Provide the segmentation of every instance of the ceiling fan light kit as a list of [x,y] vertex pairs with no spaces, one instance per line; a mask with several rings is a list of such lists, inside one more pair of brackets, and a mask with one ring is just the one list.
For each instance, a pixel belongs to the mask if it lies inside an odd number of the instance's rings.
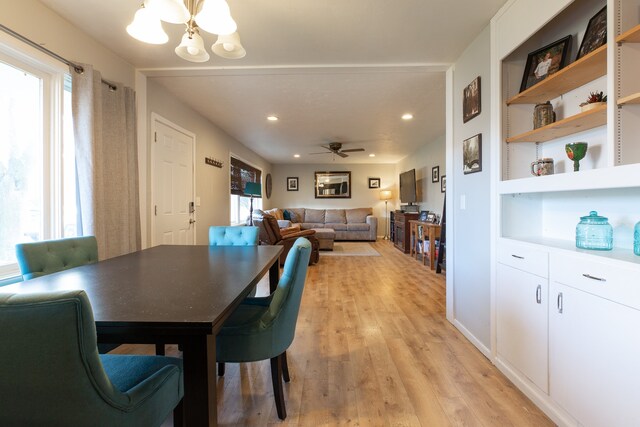
[[136,13],[132,22],[127,28],[129,35],[143,42],[153,44],[163,44],[168,42],[169,38],[162,27],[161,21],[176,24],[186,24],[186,30],[179,45],[174,51],[179,57],[192,62],[207,62],[210,57],[204,47],[204,41],[199,33],[199,29],[218,35],[218,39],[212,46],[213,53],[224,58],[233,59],[243,58],[246,54],[237,31],[237,25],[231,16],[229,7],[225,0],[145,0]]

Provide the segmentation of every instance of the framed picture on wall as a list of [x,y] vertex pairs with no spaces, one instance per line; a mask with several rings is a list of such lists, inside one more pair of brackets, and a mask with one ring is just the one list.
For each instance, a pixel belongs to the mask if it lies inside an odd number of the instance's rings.
[[432,168],[432,183],[436,183],[439,182],[439,166],[436,166]]
[[298,177],[287,177],[287,191],[298,191],[299,187],[298,186]]
[[481,79],[478,75],[463,91],[463,123],[465,123],[477,116],[481,113]]
[[368,188],[373,189],[379,189],[380,187],[380,178],[369,178],[368,181]]
[[440,185],[441,183],[441,193],[445,193],[446,191],[446,175],[443,175],[441,178]]
[[482,171],[482,144],[481,133],[474,136],[463,141],[463,170],[464,174],[476,173]]

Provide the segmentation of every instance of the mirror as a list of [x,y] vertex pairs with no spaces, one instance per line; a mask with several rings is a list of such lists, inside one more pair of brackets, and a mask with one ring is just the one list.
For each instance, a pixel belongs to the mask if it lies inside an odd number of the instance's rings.
[[351,192],[350,188],[351,184],[351,175],[350,171],[320,172],[316,171],[315,174],[315,198],[351,198]]

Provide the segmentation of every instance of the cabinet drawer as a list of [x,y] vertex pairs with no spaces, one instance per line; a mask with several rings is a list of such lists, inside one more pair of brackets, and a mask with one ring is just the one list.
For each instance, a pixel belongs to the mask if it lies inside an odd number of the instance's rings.
[[526,245],[522,245],[515,243],[501,241],[498,246],[498,262],[515,268],[524,271],[534,274],[541,277],[547,278],[549,273],[548,252],[536,249]]
[[640,274],[640,268],[626,267],[604,262],[594,261],[591,256],[571,255],[558,253],[551,256],[550,271],[550,280],[567,285],[636,309],[640,309],[640,282],[638,278]]

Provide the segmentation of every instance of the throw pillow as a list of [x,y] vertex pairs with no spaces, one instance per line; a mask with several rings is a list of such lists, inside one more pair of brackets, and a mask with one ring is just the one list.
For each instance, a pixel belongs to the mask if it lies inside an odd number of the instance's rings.
[[263,211],[267,214],[269,214],[275,217],[276,220],[284,220],[283,213],[279,208],[274,208],[269,210]]
[[288,210],[284,210],[283,212],[283,216],[284,220],[287,220],[291,221],[292,219],[291,214]]

